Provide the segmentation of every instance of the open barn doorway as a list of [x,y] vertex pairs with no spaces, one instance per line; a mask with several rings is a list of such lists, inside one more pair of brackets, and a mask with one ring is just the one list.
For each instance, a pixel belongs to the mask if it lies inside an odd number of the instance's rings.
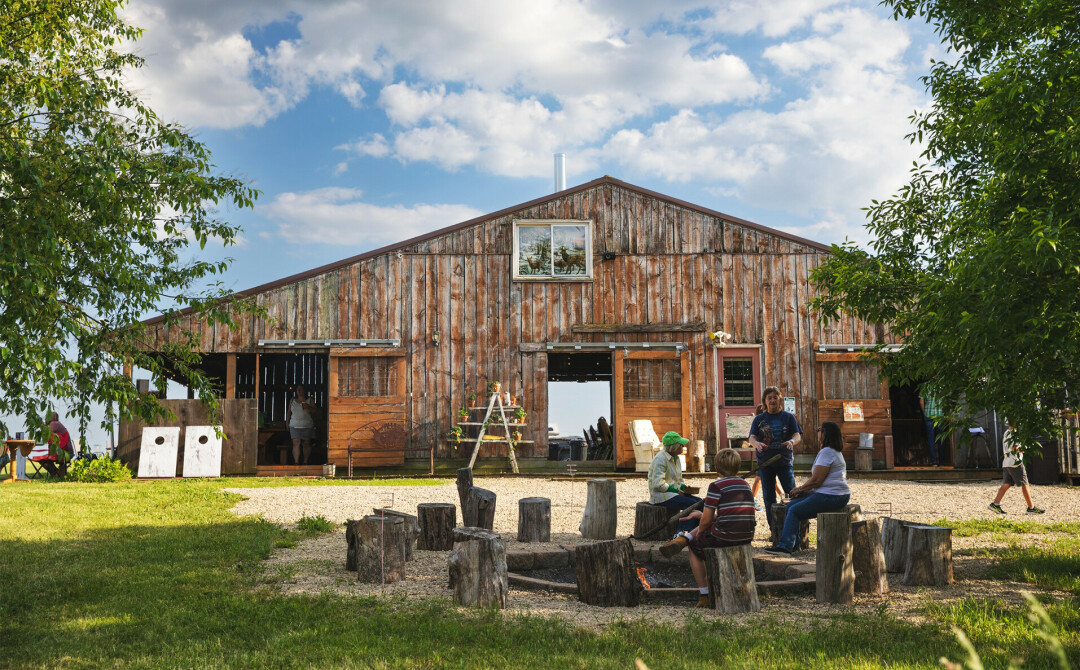
[[548,352],[548,382],[547,386],[549,433],[548,460],[599,461],[611,461],[613,457],[613,444],[610,424],[612,419],[612,385],[613,375],[611,353],[558,353]]
[[295,397],[297,385],[303,384],[310,400],[317,409],[311,414],[314,421],[314,435],[306,465],[316,465],[327,463],[327,410],[328,394],[327,353],[263,353],[258,357],[259,443],[259,465],[296,465],[294,458],[287,420],[289,403]]

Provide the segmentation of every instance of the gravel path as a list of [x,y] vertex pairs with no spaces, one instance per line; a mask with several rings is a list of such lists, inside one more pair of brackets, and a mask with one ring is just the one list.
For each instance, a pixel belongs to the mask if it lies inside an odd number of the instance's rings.
[[[344,571],[345,546],[343,529],[277,552],[268,560],[268,585],[285,593],[314,593],[327,591],[357,595],[381,595],[406,599],[451,597],[446,585],[446,553],[418,551],[407,567],[407,580],[389,586],[357,585],[354,574]],[[293,524],[302,517],[320,515],[338,524],[371,513],[372,508],[385,506],[415,514],[416,505],[423,502],[458,503],[454,480],[435,486],[312,486],[226,489],[246,497],[233,508],[238,515],[256,515],[283,525]],[[508,549],[579,544],[583,541],[577,531],[586,498],[586,480],[572,482],[527,478],[476,478],[475,484],[498,494],[494,530],[502,534]],[[1055,534],[1024,534],[1013,538],[987,534],[973,538],[953,537],[955,585],[937,589],[904,587],[898,575],[890,575],[890,593],[884,596],[856,596],[855,610],[870,613],[886,603],[894,614],[918,620],[920,608],[930,600],[945,602],[965,597],[998,598],[1018,603],[1021,585],[979,579],[990,564],[991,549],[1015,542],[1027,544],[1053,542]],[[908,482],[852,481],[852,502],[861,505],[866,515],[888,515],[914,521],[997,517],[987,507],[999,486],[998,482],[933,484]],[[594,629],[616,619],[645,617],[677,624],[685,620],[689,607],[662,605],[634,608],[601,608],[585,606],[572,597],[535,593],[511,588],[506,611],[560,616],[579,626]],[[1009,490],[1003,501],[1007,519],[1047,522],[1080,520],[1080,488],[1033,486],[1034,504],[1047,510],[1045,516],[1027,516],[1020,490]],[[518,498],[541,495],[552,500],[552,543],[524,545],[516,541]],[[633,532],[634,505],[645,498],[646,486],[643,478],[617,482],[618,534],[624,537]],[[762,614],[812,616],[849,609],[817,604],[811,598],[764,599]],[[768,546],[767,527],[759,514],[756,548]],[[711,478],[690,478],[686,481],[705,490]],[[804,559],[813,560],[812,551]]]

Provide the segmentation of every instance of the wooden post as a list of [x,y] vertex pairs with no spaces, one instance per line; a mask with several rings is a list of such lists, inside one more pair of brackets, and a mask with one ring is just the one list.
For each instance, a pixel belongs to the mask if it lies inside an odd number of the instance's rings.
[[941,586],[953,583],[953,573],[951,549],[951,528],[912,524],[908,526],[907,565],[903,580],[904,585],[928,585]]
[[419,531],[419,526],[417,517],[406,513],[385,508],[374,508],[373,513],[378,516],[389,516],[398,517],[402,519],[405,525],[405,561],[411,561],[418,541]]
[[710,607],[728,614],[760,611],[761,607],[758,596],[751,548],[749,544],[736,546],[704,549],[704,559],[708,581]]
[[854,575],[852,561],[852,541],[850,516],[846,511],[819,514],[817,518],[818,538],[816,569],[816,590],[817,602],[847,604],[853,602],[854,590]]
[[488,530],[476,528],[459,528],[454,533],[463,540],[455,542],[454,547],[448,558],[448,568],[453,584],[455,604],[465,606],[504,608],[508,589],[505,545],[499,535]]
[[[459,505],[464,510],[466,499],[469,491],[473,486],[473,473],[470,467],[457,469],[456,483],[459,496]],[[468,526],[473,524],[464,523]]]
[[632,545],[629,539],[603,541],[591,544],[576,546],[574,558],[579,599],[586,604],[604,606],[638,606],[642,586],[636,575]]
[[456,506],[449,503],[420,503],[417,507],[417,516],[419,529],[418,548],[422,550],[439,551],[446,551],[453,549],[453,530],[456,523]]
[[517,539],[521,542],[550,542],[551,508],[551,503],[550,499],[539,497],[520,498],[519,503],[518,532]]
[[235,353],[226,354],[225,391],[224,399],[231,399],[236,397],[236,366],[237,358]]
[[[666,540],[672,537],[666,533],[666,521],[673,515],[673,511],[665,507],[647,502],[638,502],[635,507],[634,537],[640,540]],[[655,529],[660,529],[647,536],[642,535]]]
[[593,479],[588,482],[587,489],[587,500],[582,520],[579,529],[583,538],[599,540],[610,540],[615,538],[617,527],[616,481],[608,479]]
[[855,575],[855,592],[881,594],[888,592],[888,583],[886,574],[884,553],[881,544],[881,534],[879,520],[875,518],[856,522],[851,525],[853,552],[853,567]]
[[398,517],[368,515],[360,520],[355,527],[352,538],[359,582],[366,583],[391,583],[403,579],[405,575],[405,527],[404,520]]
[[903,520],[887,517],[881,517],[881,542],[885,561],[886,571],[892,573],[904,572],[906,568],[907,556],[907,525]]
[[457,485],[462,512],[463,525],[467,527],[475,527],[493,529],[496,500],[495,492],[473,486],[473,473],[471,468],[462,468],[457,471]]
[[357,570],[355,539],[358,533],[358,529],[361,522],[360,520],[347,520],[345,525],[346,527],[346,533],[347,553],[345,570],[353,572]]
[[[771,525],[771,537],[773,546],[777,545],[781,537],[786,515],[788,505],[777,501],[772,507],[773,521]],[[793,551],[802,551],[809,548],[809,532],[810,524],[809,520],[802,520]]]

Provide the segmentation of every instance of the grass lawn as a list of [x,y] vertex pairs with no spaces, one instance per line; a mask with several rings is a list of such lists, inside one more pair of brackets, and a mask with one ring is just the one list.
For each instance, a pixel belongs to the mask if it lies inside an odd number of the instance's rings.
[[[284,597],[265,587],[274,578],[260,563],[276,545],[295,542],[300,534],[253,518],[238,519],[229,510],[236,498],[221,491],[228,486],[301,485],[298,479],[136,482],[102,485],[42,482],[0,486],[0,656],[0,667],[285,667],[308,666],[399,668],[479,667],[632,668],[636,656],[656,670],[706,667],[933,668],[942,654],[958,660],[963,654],[948,627],[956,624],[967,631],[989,667],[1006,667],[1011,658],[1025,657],[1029,667],[1054,667],[1051,655],[1021,608],[971,600],[952,606],[927,606],[927,623],[913,624],[890,616],[884,606],[877,615],[784,619],[782,609],[747,626],[725,618],[693,617],[684,629],[625,622],[596,635],[544,618],[457,611],[446,602],[423,604],[328,596]],[[1022,548],[1002,557],[1003,570],[1014,577],[1022,565],[1024,580],[1070,590],[1072,597],[1046,602],[1074,666],[1080,664],[1080,584],[1080,541],[1076,537],[1026,555]]]

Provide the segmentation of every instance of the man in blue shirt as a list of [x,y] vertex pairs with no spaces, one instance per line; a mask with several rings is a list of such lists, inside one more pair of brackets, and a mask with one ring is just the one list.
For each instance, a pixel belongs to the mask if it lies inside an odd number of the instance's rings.
[[762,463],[777,455],[781,456],[776,462],[758,471],[764,497],[766,518],[771,528],[773,523],[771,508],[776,501],[775,482],[778,479],[786,495],[796,486],[793,471],[793,449],[801,440],[802,431],[794,415],[782,409],[782,400],[779,388],[770,385],[763,392],[762,401],[766,408],[765,412],[755,416],[750,428],[749,443],[756,449],[758,464]]

